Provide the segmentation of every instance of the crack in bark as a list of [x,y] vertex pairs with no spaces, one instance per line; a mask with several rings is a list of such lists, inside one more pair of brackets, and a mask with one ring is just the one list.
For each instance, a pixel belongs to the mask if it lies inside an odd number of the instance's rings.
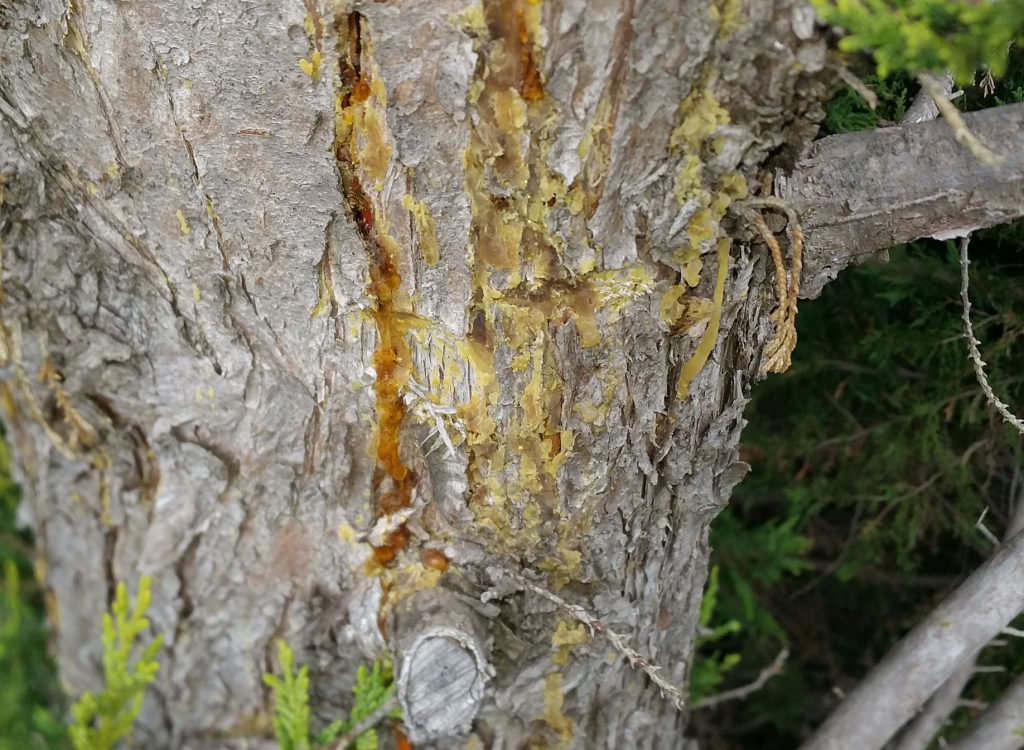
[[208,191],[203,180],[193,147],[186,135],[177,114],[174,101],[167,83],[167,73],[161,57],[154,52],[156,63],[154,72],[159,80],[166,96],[172,119],[177,134],[182,144],[191,168],[193,181],[213,232],[214,239],[222,260],[222,267],[225,272],[230,270],[229,256],[227,252],[225,240],[213,200]]
[[319,403],[314,402],[313,409],[306,423],[306,427],[303,438],[304,449],[303,466],[308,475],[314,476],[317,465],[317,450],[320,433],[322,409]]
[[[49,150],[36,131],[31,128],[21,112],[10,102],[4,90],[0,88],[0,113],[22,137],[20,145],[35,152],[34,159],[48,184],[58,189],[69,204],[87,207],[135,252],[142,260],[146,268],[154,271],[163,283],[163,287],[148,279],[167,302],[173,315],[181,323],[180,334],[188,346],[212,362],[215,370],[222,370],[215,352],[201,326],[183,313],[180,296],[170,275],[158,261],[154,252],[114,214],[102,199],[92,194],[87,184],[61,156]],[[87,220],[82,225],[89,237],[102,246],[108,246],[120,255],[121,248],[107,238],[101,237]]]
[[[614,133],[624,95],[624,85],[629,72],[629,53],[635,33],[632,26],[635,0],[626,0],[623,4],[613,40],[611,54],[613,62],[607,85],[601,96],[590,131],[593,141],[577,180],[585,180],[583,213],[588,223],[596,212],[604,193]],[[593,235],[588,225],[587,230],[591,244],[595,246],[595,251],[600,252],[593,240]]]
[[65,18],[67,29],[64,42],[81,60],[89,76],[100,104],[100,108],[106,121],[108,134],[115,151],[117,160],[122,167],[128,165],[122,135],[114,117],[114,109],[98,71],[92,66],[90,41],[84,29],[83,7],[81,3],[68,2]]
[[103,566],[106,589],[106,605],[105,609],[109,610],[113,603],[115,598],[118,579],[114,570],[114,558],[116,551],[116,547],[118,536],[118,527],[109,525],[104,534]]
[[[548,228],[548,213],[556,207],[567,211],[570,198],[562,177],[547,164],[556,109],[546,89],[540,67],[543,57],[540,9],[526,0],[484,0],[480,22],[467,31],[473,39],[477,60],[468,96],[469,138],[464,157],[464,190],[469,200],[472,295],[468,312],[470,323],[466,341],[471,367],[471,395],[461,414],[472,436],[467,443],[468,502],[476,520],[476,531],[489,530],[494,542],[505,551],[531,558],[547,558],[554,570],[563,565],[563,551],[572,548],[563,510],[567,503],[556,468],[567,459],[570,443],[563,444],[564,383],[556,358],[555,332],[561,326],[574,320],[583,347],[597,345],[601,337],[594,315],[600,303],[593,283],[567,264]],[[499,405],[501,389],[511,384],[520,402],[510,414]],[[513,375],[497,354],[517,357],[519,375]],[[557,529],[556,539],[542,539],[541,527]],[[573,185],[574,194],[582,201],[582,186]],[[506,455],[504,445],[514,446]]]
[[[362,163],[365,152],[360,150],[360,136],[375,137],[360,132],[363,108],[368,107],[371,97],[379,98],[370,66],[364,64],[365,46],[365,20],[358,12],[336,15],[334,23],[337,39],[339,67],[336,89],[335,138],[334,148],[340,188],[367,253],[370,273],[369,297],[376,303],[372,315],[378,331],[378,344],[373,356],[376,378],[374,383],[377,441],[373,488],[376,498],[375,517],[384,517],[411,505],[412,493],[418,478],[404,463],[400,455],[399,437],[406,414],[402,390],[412,368],[412,353],[405,339],[406,327],[398,313],[395,299],[403,280],[398,269],[397,244],[387,234],[386,225],[377,217],[373,199],[364,186],[359,173],[361,168],[374,166]],[[392,565],[409,540],[409,532],[403,524],[388,534],[383,543],[374,547],[375,560],[382,565]]]
[[202,449],[218,460],[225,468],[228,474],[226,486],[221,493],[222,497],[234,483],[240,474],[241,463],[237,457],[226,447],[214,441],[212,437],[199,433],[203,426],[191,421],[172,426],[170,430],[171,435],[179,442],[192,444]]
[[333,269],[334,255],[334,236],[335,226],[339,215],[333,211],[326,225],[323,250],[320,259],[315,266],[319,290],[318,301],[309,317],[315,318],[324,312],[329,305],[331,318],[335,324],[336,336],[340,305],[334,289]]

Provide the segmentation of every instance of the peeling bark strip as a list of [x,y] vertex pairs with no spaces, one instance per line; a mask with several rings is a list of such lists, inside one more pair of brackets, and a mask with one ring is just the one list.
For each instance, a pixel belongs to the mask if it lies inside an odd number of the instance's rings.
[[[335,16],[339,69],[336,96],[335,129],[335,151],[342,190],[369,257],[370,284],[368,292],[375,306],[372,314],[377,327],[378,343],[372,359],[376,375],[374,386],[377,427],[376,466],[373,481],[377,518],[384,517],[410,506],[417,477],[403,462],[399,448],[400,433],[406,413],[402,390],[410,375],[412,363],[411,349],[405,339],[407,328],[399,314],[408,303],[401,295],[402,278],[398,269],[399,245],[389,236],[387,218],[382,215],[383,208],[362,185],[365,178],[377,181],[373,192],[380,193],[392,150],[385,138],[383,127],[387,98],[383,84],[370,65],[369,39],[365,34],[363,17],[356,12]],[[375,560],[382,565],[392,564],[411,538],[404,523],[390,532],[374,550]]]

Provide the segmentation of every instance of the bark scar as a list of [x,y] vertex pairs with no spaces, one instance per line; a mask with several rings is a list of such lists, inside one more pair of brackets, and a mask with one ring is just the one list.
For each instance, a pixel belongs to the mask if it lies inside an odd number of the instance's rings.
[[[396,300],[403,280],[398,267],[398,244],[388,235],[386,223],[363,179],[368,176],[381,180],[390,153],[382,134],[373,130],[382,119],[377,110],[386,106],[386,94],[373,66],[363,63],[368,54],[364,19],[358,12],[335,16],[339,64],[336,98],[334,149],[340,184],[349,211],[367,252],[370,278],[368,293],[374,304],[372,315],[378,334],[378,343],[373,355],[376,378],[373,386],[378,435],[373,485],[378,520],[410,506],[417,476],[403,461],[399,449],[399,437],[407,411],[402,391],[411,374],[412,354],[405,337],[407,325]],[[388,534],[383,543],[374,547],[374,557],[380,565],[393,564],[399,554],[408,544],[410,535],[404,523]]]

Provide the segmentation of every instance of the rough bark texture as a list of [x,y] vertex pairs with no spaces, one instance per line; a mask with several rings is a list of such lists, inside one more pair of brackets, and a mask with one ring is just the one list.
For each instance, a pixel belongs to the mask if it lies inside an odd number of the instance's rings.
[[[687,678],[708,554],[707,527],[747,468],[736,457],[743,407],[773,325],[774,291],[763,256],[729,237],[748,236],[725,213],[768,159],[790,162],[814,134],[831,81],[824,42],[807,5],[799,1],[629,0],[368,2],[340,8],[316,2],[117,3],[0,0],[0,146],[5,418],[39,545],[61,671],[73,693],[96,687],[100,674],[100,621],[116,581],[153,575],[152,627],[168,639],[160,672],[139,719],[135,747],[262,748],[271,736],[262,672],[272,668],[273,642],[285,637],[311,669],[317,720],[334,719],[348,707],[355,668],[389,647],[380,625],[413,592],[439,585],[470,606],[489,586],[488,565],[522,571],[590,610],[683,685]],[[474,612],[486,620],[491,679],[472,732],[486,747],[678,748],[686,720],[602,641],[589,640],[540,596],[511,592]],[[706,330],[714,347],[702,368],[699,345]],[[461,747],[466,735],[423,746]]]
[[950,126],[943,119],[829,137],[817,141],[800,160],[792,174],[779,178],[778,193],[801,215],[807,238],[803,296],[813,297],[847,265],[870,259],[893,245],[924,237],[947,239],[964,236],[977,229],[1012,221],[1024,214],[1024,152],[1014,135],[1024,132],[1024,104],[1013,104],[964,115],[968,128],[999,156],[997,167],[987,167],[951,137]]

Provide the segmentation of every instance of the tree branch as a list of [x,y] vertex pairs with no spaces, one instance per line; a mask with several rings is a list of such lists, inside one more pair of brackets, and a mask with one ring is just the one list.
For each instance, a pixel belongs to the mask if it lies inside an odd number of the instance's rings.
[[792,205],[800,215],[806,236],[804,275],[800,296],[812,298],[846,266],[861,263],[894,245],[925,237],[944,239],[963,236],[971,231],[1011,221],[1024,215],[1024,153],[1018,134],[1024,132],[1024,102],[965,114],[964,119],[971,131],[984,141],[1002,145],[996,152],[1001,162],[994,167],[984,165],[956,141],[947,123],[938,120],[827,137],[814,143],[791,175],[777,179],[776,194]]
[[[938,116],[939,110],[930,92],[923,86],[917,93],[898,124],[904,125],[932,120]],[[948,70],[940,81],[942,96],[948,100],[953,100],[954,77]]]
[[1017,750],[1024,746],[1024,675],[1020,675],[1004,692],[996,702],[969,727],[967,731],[948,746],[947,750],[976,750],[980,748],[987,750]]
[[755,680],[745,685],[706,697],[697,702],[693,707],[696,710],[711,708],[725,702],[745,698],[761,689],[771,678],[781,673],[789,656],[788,648],[783,648],[769,665],[762,669]]
[[893,745],[893,750],[925,750],[943,727],[949,716],[957,707],[961,694],[974,672],[975,660],[972,658],[953,673],[930,698],[920,713],[901,732],[898,741]]
[[1024,534],[1018,534],[995,553],[917,626],[869,673],[800,750],[836,750],[840,749],[875,750],[882,747],[919,708],[949,677],[1024,609],[1024,588],[1019,584],[1024,578]]

